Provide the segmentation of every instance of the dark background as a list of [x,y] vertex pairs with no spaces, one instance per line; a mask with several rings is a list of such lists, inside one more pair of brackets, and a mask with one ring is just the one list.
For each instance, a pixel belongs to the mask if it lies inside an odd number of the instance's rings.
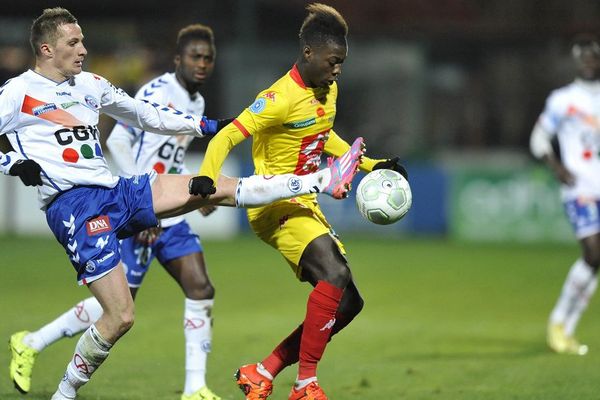
[[[398,154],[408,159],[426,159],[449,153],[501,151],[527,152],[529,134],[550,90],[569,82],[575,77],[569,51],[570,42],[577,33],[596,32],[600,29],[600,1],[519,0],[394,0],[346,1],[330,0],[324,2],[338,9],[349,23],[349,54],[341,77],[335,130],[349,140],[360,135],[367,138],[369,152],[382,156]],[[271,84],[291,67],[298,53],[297,34],[305,13],[306,1],[293,0],[145,1],[21,1],[3,4],[0,20],[0,81],[19,73],[31,63],[28,36],[29,24],[45,7],[64,6],[75,15],[83,29],[89,54],[84,68],[106,77],[132,94],[143,83],[154,76],[172,69],[173,48],[177,31],[187,24],[199,22],[211,26],[215,32],[218,54],[215,73],[203,91],[207,104],[206,114],[215,117],[234,116],[251,103],[257,92]],[[105,136],[111,122],[103,121]]]

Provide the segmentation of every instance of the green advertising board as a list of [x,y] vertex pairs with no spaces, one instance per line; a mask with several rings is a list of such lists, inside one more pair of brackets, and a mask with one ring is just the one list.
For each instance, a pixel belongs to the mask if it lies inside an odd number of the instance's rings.
[[546,169],[538,165],[524,168],[495,170],[482,168],[472,169],[468,168],[457,170],[452,176],[450,187],[449,220],[450,233],[455,238],[465,240],[488,241],[539,242],[547,241],[560,242],[575,240],[569,223],[565,215],[559,192],[559,185]]

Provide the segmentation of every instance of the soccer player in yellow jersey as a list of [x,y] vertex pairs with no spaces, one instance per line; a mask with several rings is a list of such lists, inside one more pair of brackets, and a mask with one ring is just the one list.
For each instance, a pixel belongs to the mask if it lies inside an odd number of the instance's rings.
[[[265,175],[288,173],[303,175],[317,170],[323,153],[338,157],[348,150],[350,146],[333,131],[338,90],[336,82],[347,54],[347,25],[342,16],[332,7],[316,3],[307,6],[308,14],[300,30],[300,54],[293,68],[270,87],[259,94],[254,103],[214,137],[209,145],[197,180],[201,195],[211,195],[223,162],[231,148],[249,137],[253,137],[253,157],[256,173]],[[265,399],[272,393],[272,380],[284,368],[299,361],[297,380],[288,399],[319,400],[328,399],[317,382],[316,370],[330,337],[346,326],[362,309],[363,301],[354,282],[346,259],[343,245],[335,235],[318,206],[316,194],[309,194],[248,210],[248,216],[252,229],[264,241],[278,250],[285,258],[300,280],[309,282],[314,288],[309,295],[305,320],[260,363],[242,366],[236,373],[237,382],[248,399]],[[397,158],[389,160],[375,160],[362,156],[361,169],[365,171],[382,168],[392,169],[407,175]],[[352,147],[360,147],[360,137]]]

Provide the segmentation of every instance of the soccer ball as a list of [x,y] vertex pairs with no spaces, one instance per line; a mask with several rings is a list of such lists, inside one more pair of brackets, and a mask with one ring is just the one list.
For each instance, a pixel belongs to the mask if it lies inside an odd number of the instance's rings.
[[403,217],[409,210],[412,204],[412,194],[408,181],[399,173],[392,170],[384,169],[379,169],[368,173],[360,182],[357,188],[356,195],[356,203],[359,211],[364,218],[376,224],[383,225],[394,223]]

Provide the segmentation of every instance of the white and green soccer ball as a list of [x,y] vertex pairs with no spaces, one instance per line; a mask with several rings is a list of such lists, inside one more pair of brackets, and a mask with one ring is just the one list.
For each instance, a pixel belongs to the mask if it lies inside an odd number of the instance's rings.
[[359,211],[364,218],[376,224],[383,225],[391,224],[401,219],[410,210],[412,203],[412,195],[409,183],[401,174],[395,171],[386,169],[379,169],[368,173],[360,182],[356,191],[356,203]]

